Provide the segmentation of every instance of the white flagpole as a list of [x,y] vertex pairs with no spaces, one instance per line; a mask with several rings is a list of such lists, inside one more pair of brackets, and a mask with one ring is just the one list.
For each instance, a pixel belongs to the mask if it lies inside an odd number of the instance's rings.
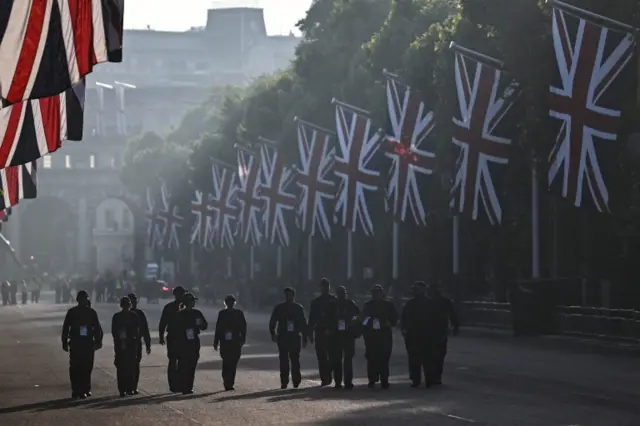
[[347,279],[351,279],[353,275],[353,233],[350,229],[347,232]]
[[310,283],[313,279],[313,242],[312,235],[310,234],[308,235],[307,244],[307,271],[308,280]]
[[250,246],[250,254],[249,277],[252,282],[254,279],[254,247],[252,246]]
[[392,230],[392,279],[397,282],[399,278],[399,224],[397,220],[394,220]]
[[277,246],[277,268],[276,272],[277,274],[277,278],[281,278],[282,276],[282,248],[281,246]]
[[452,267],[454,276],[457,276],[459,273],[459,217],[457,214],[453,216],[452,243],[452,253],[453,259],[452,258],[453,269]]
[[531,185],[532,195],[532,213],[531,211],[532,223],[531,229],[532,235],[532,278],[536,279],[540,278],[540,262],[539,255],[540,257],[539,224],[539,191],[537,177],[537,164],[534,159],[532,170],[532,181]]

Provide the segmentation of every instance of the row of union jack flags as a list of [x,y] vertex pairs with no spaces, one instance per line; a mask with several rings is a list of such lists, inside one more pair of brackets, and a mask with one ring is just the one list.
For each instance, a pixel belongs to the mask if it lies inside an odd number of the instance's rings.
[[[421,181],[435,173],[438,159],[435,152],[434,129],[445,120],[453,120],[452,144],[457,156],[451,182],[450,206],[455,214],[477,220],[481,215],[492,225],[501,224],[503,215],[500,186],[504,183],[501,172],[508,163],[516,130],[520,85],[510,76],[500,61],[463,47],[452,45],[455,58],[454,75],[458,108],[454,117],[441,117],[429,107],[428,100],[394,74],[386,72],[386,96],[389,125],[386,131],[377,129],[366,111],[334,99],[335,131],[296,118],[299,163],[290,166],[283,163],[275,143],[261,138],[252,148],[237,147],[237,167],[216,162],[212,166],[212,186],[208,193],[196,191],[191,207],[192,221],[172,203],[164,184],[157,199],[148,192],[149,245],[177,248],[180,240],[178,230],[182,227],[190,229],[190,242],[208,248],[233,248],[235,241],[254,246],[263,243],[289,246],[289,223],[295,223],[302,232],[330,241],[334,223],[352,232],[375,233],[369,201],[376,192],[384,195],[386,208],[396,221],[425,226],[427,222],[426,194],[421,189]],[[554,80],[549,82],[549,123],[557,137],[549,155],[547,183],[550,189],[557,185],[560,193],[578,207],[587,201],[601,211],[610,209],[604,170],[600,167],[599,152],[606,152],[618,137],[623,96],[633,82],[627,79],[637,43],[633,31],[590,21],[588,12],[556,2],[552,16],[553,44],[557,61]]]
[[3,0],[0,11],[0,221],[7,221],[9,209],[23,199],[36,198],[36,160],[61,148],[63,140],[81,141],[83,136],[85,79],[100,62],[122,62],[123,22],[124,0]]

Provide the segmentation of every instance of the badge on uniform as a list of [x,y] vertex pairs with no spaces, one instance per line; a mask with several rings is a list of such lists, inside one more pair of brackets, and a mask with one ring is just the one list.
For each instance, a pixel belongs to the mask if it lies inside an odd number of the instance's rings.
[[381,326],[380,324],[380,320],[375,318],[373,320],[373,329],[376,330],[380,330]]
[[86,326],[80,326],[79,331],[79,335],[83,337],[87,337],[88,335],[88,327]]
[[341,331],[345,331],[346,329],[346,324],[345,320],[339,320],[338,325],[338,330]]
[[226,341],[228,341],[232,340],[233,335],[232,332],[228,331],[227,333],[226,331],[224,336]]
[[195,334],[193,329],[188,329],[187,328],[186,333],[187,340],[194,340],[195,338]]
[[292,321],[287,321],[287,332],[293,332],[295,331],[294,322]]

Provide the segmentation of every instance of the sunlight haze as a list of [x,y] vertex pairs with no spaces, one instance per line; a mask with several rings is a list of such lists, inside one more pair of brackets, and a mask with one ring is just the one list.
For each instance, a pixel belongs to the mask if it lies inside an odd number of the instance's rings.
[[174,0],[128,0],[125,9],[125,28],[132,29],[142,29],[148,26],[155,30],[176,31],[183,31],[195,26],[204,26],[206,22],[207,10],[211,8],[224,7],[260,7],[264,9],[267,33],[271,35],[287,34],[292,30],[297,34],[299,33],[295,27],[296,22],[303,18],[313,0],[226,0],[222,1],[202,0],[185,0],[178,2]]

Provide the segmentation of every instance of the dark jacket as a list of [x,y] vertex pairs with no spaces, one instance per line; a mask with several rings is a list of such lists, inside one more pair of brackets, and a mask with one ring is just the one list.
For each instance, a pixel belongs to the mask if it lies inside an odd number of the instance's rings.
[[186,347],[198,347],[199,349],[200,343],[199,336],[200,332],[207,329],[208,324],[201,311],[194,309],[186,309],[177,313],[175,318],[176,324],[173,338],[175,338],[179,349]]
[[174,301],[165,305],[162,312],[159,324],[159,336],[162,337],[166,334],[172,338],[176,333],[176,317],[178,313],[179,309],[180,303],[179,301]]
[[71,347],[81,349],[99,347],[102,345],[103,333],[96,311],[90,307],[82,306],[77,306],[68,310],[64,320],[62,332],[62,341],[65,346],[69,342]]
[[354,300],[348,299],[343,300],[337,299],[332,310],[330,320],[330,331],[339,333],[341,334],[349,332],[353,334],[355,332],[354,327],[356,324],[360,310]]
[[312,300],[311,304],[308,324],[310,332],[315,330],[320,332],[328,330],[332,327],[331,319],[335,318],[335,313],[337,298],[333,295],[327,294],[325,295],[321,295]]
[[234,308],[230,308],[219,311],[215,327],[214,346],[216,346],[220,343],[225,344],[233,343],[238,344],[244,344],[246,340],[247,328],[246,318],[241,310]]
[[284,302],[275,306],[269,322],[269,332],[273,337],[276,333],[276,325],[278,338],[282,338],[286,336],[296,336],[301,334],[304,342],[306,342],[308,338],[308,329],[303,306],[296,302]]
[[383,332],[391,332],[391,327],[395,326],[398,320],[398,313],[393,303],[386,300],[371,300],[365,303],[361,314],[363,329],[364,334]]
[[114,349],[117,355],[120,351],[125,351],[134,353],[137,348],[140,337],[140,319],[138,315],[131,311],[123,311],[113,314],[111,329],[114,343]]
[[444,296],[438,295],[437,296],[429,297],[428,302],[429,310],[428,319],[431,329],[435,335],[446,338],[449,330],[449,322],[456,330],[459,326],[459,321],[452,301]]
[[145,345],[148,349],[151,344],[150,332],[147,317],[141,309],[134,308],[136,309],[131,309],[131,312],[134,312],[138,317],[140,324],[140,334],[138,340],[139,344],[141,339],[144,340]]

